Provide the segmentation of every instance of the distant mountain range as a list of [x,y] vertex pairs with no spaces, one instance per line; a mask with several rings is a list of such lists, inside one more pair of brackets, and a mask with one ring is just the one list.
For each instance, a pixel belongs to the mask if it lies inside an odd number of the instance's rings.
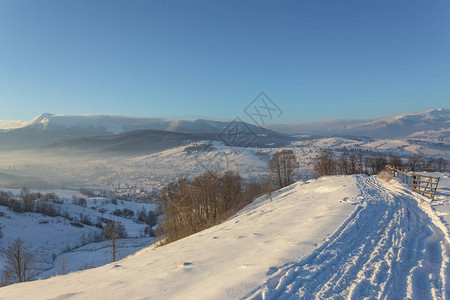
[[[44,113],[27,122],[23,122],[19,128],[9,129],[0,132],[0,150],[14,150],[39,149],[63,151],[106,152],[121,154],[134,154],[151,153],[200,140],[212,140],[221,141],[232,146],[242,146],[242,139],[245,146],[249,146],[245,142],[250,142],[253,147],[281,146],[288,144],[292,138],[288,135],[276,132],[237,120],[232,122],[225,122],[206,120],[196,120],[190,121],[180,120],[172,121],[161,118],[143,118],[109,115],[59,115]],[[237,130],[239,131],[239,139],[229,138],[229,134]]]
[[[211,120],[198,119],[196,120],[169,120],[162,118],[153,118],[133,117],[117,115],[68,115],[44,113],[27,122],[12,121],[16,128],[9,127],[7,131],[18,129],[33,128],[44,130],[68,129],[80,132],[91,132],[97,134],[117,134],[139,130],[155,130],[185,133],[200,133],[217,134],[221,132],[231,123]],[[246,123],[254,133],[264,133],[266,129]],[[0,126],[4,121],[0,121]]]
[[258,147],[273,147],[287,145],[292,139],[291,135],[349,136],[368,137],[378,139],[430,139],[436,141],[448,140],[450,133],[450,110],[441,108],[418,113],[412,113],[369,120],[340,120],[301,124],[281,125],[270,125],[267,129],[240,121],[226,122],[199,119],[190,121],[186,120],[169,120],[162,118],[145,118],[111,115],[65,115],[44,113],[27,122],[14,121],[12,126],[17,128],[11,128],[6,121],[0,121],[0,127],[3,123],[3,131],[0,131],[0,150],[9,150],[44,149],[51,150],[126,153],[151,153],[199,140],[220,140],[233,146],[240,146],[239,141],[227,138],[232,130],[239,131],[240,137],[251,142],[251,146]]
[[281,125],[274,125],[268,126],[270,129],[288,134],[302,134],[332,136],[364,136],[379,139],[396,139],[419,138],[448,139],[450,128],[450,109],[440,108],[417,113],[410,113],[367,120],[336,120],[320,122],[299,124]]

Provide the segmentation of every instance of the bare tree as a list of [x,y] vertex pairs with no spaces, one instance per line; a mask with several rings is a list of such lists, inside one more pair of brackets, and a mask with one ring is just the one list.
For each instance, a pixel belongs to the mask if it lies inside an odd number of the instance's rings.
[[116,261],[116,257],[118,253],[118,240],[121,238],[125,237],[125,231],[123,226],[119,223],[115,221],[110,221],[105,227],[103,230],[103,234],[105,239],[109,241],[110,241],[109,247],[111,248],[110,251],[112,256],[112,260],[115,262]]
[[350,165],[350,159],[348,153],[342,153],[337,164],[338,167],[341,174],[348,175],[353,174],[349,172],[351,168]]
[[447,161],[445,159],[441,158],[439,158],[436,163],[437,165],[438,171],[445,171],[447,167]]
[[408,161],[409,169],[412,171],[416,171],[422,168],[424,157],[420,155],[413,155],[409,157]]
[[323,150],[316,156],[316,160],[314,166],[314,170],[317,176],[329,175],[333,175],[336,174],[336,162],[334,158],[334,153],[330,150]]
[[366,157],[366,165],[370,168],[371,172],[371,174],[379,174],[385,167],[387,163],[387,161],[385,157],[381,155],[377,155],[373,154],[368,157]]
[[394,154],[391,154],[389,158],[389,165],[390,165],[395,168],[400,169],[401,169],[403,165],[402,161],[400,157]]
[[243,181],[239,173],[231,171],[227,171],[222,177],[220,181],[221,183],[220,190],[222,201],[221,200],[223,207],[221,208],[225,211],[237,206],[241,200],[242,182]]
[[367,166],[364,162],[364,157],[362,153],[358,152],[356,155],[357,168],[358,172],[356,173],[368,174]]
[[20,197],[25,200],[30,194],[30,190],[25,186],[21,189],[20,193]]
[[268,195],[270,200],[271,201],[272,201],[272,197],[274,189],[273,182],[271,175],[269,174],[264,182],[263,181],[262,187],[262,191],[263,193]]
[[358,158],[356,154],[355,153],[351,153],[348,157],[348,168],[349,174],[357,174],[362,172],[361,168],[358,165]]
[[6,285],[19,282],[23,282],[32,280],[37,274],[37,270],[35,267],[35,255],[24,246],[24,242],[21,238],[17,238],[9,247],[6,252],[6,256],[5,267],[2,273],[2,285]]
[[278,187],[281,188],[288,186],[292,183],[292,175],[299,164],[293,151],[291,150],[280,150],[282,151],[277,151],[269,162],[269,167],[271,171],[275,176],[277,180]]
[[64,275],[68,273],[68,264],[67,259],[65,254],[63,254],[58,260],[58,264],[61,275]]

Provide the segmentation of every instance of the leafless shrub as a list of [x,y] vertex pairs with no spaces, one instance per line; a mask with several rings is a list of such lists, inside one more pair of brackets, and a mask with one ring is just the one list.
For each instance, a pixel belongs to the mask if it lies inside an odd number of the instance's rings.
[[393,179],[393,175],[389,172],[385,171],[381,171],[378,175],[377,178],[385,182],[389,182]]

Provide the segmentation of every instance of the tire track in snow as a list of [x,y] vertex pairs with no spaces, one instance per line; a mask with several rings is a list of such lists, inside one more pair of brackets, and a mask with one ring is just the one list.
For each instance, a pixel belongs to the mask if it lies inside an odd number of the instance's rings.
[[448,258],[449,246],[444,234],[418,206],[414,195],[403,190],[385,185],[373,177],[359,176],[357,179],[363,200],[355,211],[335,233],[320,247],[307,257],[297,262],[285,265],[269,277],[265,283],[245,298],[258,299],[328,299],[448,299],[450,288],[447,280],[449,262]]

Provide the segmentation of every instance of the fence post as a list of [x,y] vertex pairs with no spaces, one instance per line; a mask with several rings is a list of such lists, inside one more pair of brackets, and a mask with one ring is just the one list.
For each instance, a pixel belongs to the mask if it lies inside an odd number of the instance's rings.
[[411,177],[411,190],[421,195],[425,196],[425,194],[430,195],[431,200],[434,200],[440,178],[431,176],[418,174],[412,171],[410,175],[405,167],[403,170],[395,168],[389,165],[386,165],[386,170],[392,172],[393,176],[397,176],[400,180],[400,173],[402,182],[409,186],[409,177]]
[[438,185],[440,179],[439,176],[436,180],[436,183],[434,191],[432,195],[432,200],[434,200]]

